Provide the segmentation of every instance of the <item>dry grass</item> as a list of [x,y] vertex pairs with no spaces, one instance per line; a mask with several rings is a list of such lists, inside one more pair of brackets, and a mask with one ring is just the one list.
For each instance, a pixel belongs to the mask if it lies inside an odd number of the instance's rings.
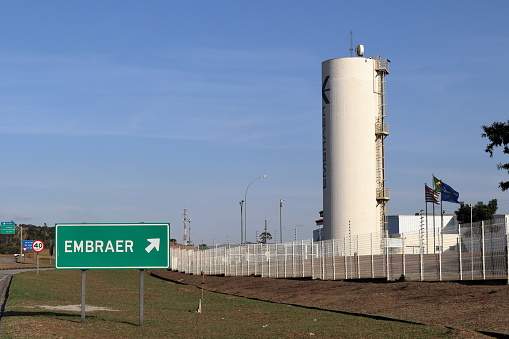
[[86,322],[81,324],[79,312],[52,310],[39,307],[45,305],[54,306],[80,304],[81,271],[42,271],[39,276],[32,271],[14,277],[10,296],[2,323],[2,338],[13,338],[55,337],[62,338],[122,338],[147,337],[208,338],[245,338],[258,337],[301,338],[313,336],[331,338],[350,337],[355,338],[404,337],[432,338],[439,337],[450,338],[459,337],[455,332],[442,327],[426,326],[343,315],[338,313],[264,302],[228,295],[209,292],[204,292],[203,313],[195,313],[202,292],[195,287],[157,279],[147,275],[145,279],[145,323],[143,327],[138,326],[139,271],[133,270],[87,270],[87,305],[108,307],[118,311],[88,311]]

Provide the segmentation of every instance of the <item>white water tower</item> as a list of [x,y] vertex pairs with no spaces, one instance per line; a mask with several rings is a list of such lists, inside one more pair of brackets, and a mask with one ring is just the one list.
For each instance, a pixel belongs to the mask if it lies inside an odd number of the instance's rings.
[[322,62],[322,150],[323,172],[323,231],[324,239],[341,239],[372,234],[382,234],[386,227],[386,205],[389,198],[388,190],[385,185],[384,150],[384,140],[388,133],[387,125],[384,121],[385,113],[385,76],[389,73],[388,60],[380,58],[363,58],[364,46],[360,45],[356,48],[357,57],[338,58]]

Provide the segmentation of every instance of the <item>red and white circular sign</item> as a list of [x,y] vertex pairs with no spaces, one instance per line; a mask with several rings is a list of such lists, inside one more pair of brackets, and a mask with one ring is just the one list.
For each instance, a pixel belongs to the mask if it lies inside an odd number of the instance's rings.
[[32,244],[32,249],[36,252],[40,252],[44,250],[44,243],[40,240],[35,240]]

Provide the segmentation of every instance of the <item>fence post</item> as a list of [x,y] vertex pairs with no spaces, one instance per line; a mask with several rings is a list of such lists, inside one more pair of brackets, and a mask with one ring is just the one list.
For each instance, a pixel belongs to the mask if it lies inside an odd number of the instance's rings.
[[371,260],[371,273],[373,280],[375,276],[374,271],[374,262],[373,245],[373,233],[370,233],[370,242]]
[[240,255],[240,247],[236,247],[235,249],[234,247],[234,254],[235,270],[235,276],[238,276],[238,259]]
[[333,275],[333,280],[336,280],[336,273],[335,256],[335,242],[333,238],[332,241],[332,257]]
[[279,260],[278,245],[276,241],[275,246],[275,262],[276,274],[276,278],[279,278]]
[[348,279],[348,273],[347,262],[346,245],[346,237],[344,237],[344,249],[343,247],[344,259],[345,275],[345,279]]
[[387,281],[390,281],[390,276],[389,257],[389,253],[388,234],[388,230],[386,230],[384,236],[385,234],[385,245],[386,263],[386,277]]
[[238,248],[239,248],[239,252],[240,270],[241,271],[240,274],[242,276],[244,276],[244,259],[243,250],[243,246],[240,242]]
[[443,233],[443,229],[441,227],[439,237],[439,249],[440,247],[439,254],[439,280],[442,281],[442,263],[443,245],[443,236],[442,238]]
[[295,264],[295,241],[293,241],[292,244],[292,277],[294,278],[296,277]]
[[324,280],[325,280],[325,260],[324,247],[324,243],[322,239],[320,242],[321,250],[320,252],[321,260],[320,260],[322,268],[321,271],[321,279]]
[[473,222],[471,217],[470,228],[470,243],[471,261],[471,280],[474,280],[474,261],[473,238]]
[[288,244],[286,243],[282,246],[284,246],[284,278],[287,278],[287,246]]
[[507,276],[507,283],[509,286],[509,257],[508,234],[508,230],[506,222],[504,217],[505,238],[506,244],[506,246],[505,251],[507,268],[506,272]]
[[267,258],[267,265],[268,273],[267,277],[271,278],[271,249],[270,244],[265,244],[266,249],[266,253],[268,253]]
[[311,278],[314,279],[315,279],[314,270],[314,243],[312,240],[311,245]]
[[264,253],[263,249],[263,245],[264,244],[260,243],[260,249],[259,247],[260,252],[258,255],[260,262],[260,273],[261,277],[266,277],[264,274],[264,263],[266,260],[266,250]]
[[462,256],[462,252],[461,233],[461,224],[458,224],[458,234],[457,243],[459,254],[459,266],[460,276],[460,280],[463,280],[463,275]]
[[358,279],[362,278],[361,277],[360,266],[360,259],[359,242],[359,236],[357,233],[356,238],[356,246],[357,252],[356,250],[357,258],[357,263]]
[[226,273],[227,267],[227,248],[225,245],[224,250],[224,265],[223,269],[224,271],[224,275],[227,276],[227,271]]
[[405,248],[405,237],[403,233],[402,236],[402,264],[403,276],[405,279],[406,275],[406,265]]
[[486,278],[485,269],[485,228],[484,221],[481,222],[482,232],[482,268],[483,280],[487,279]]
[[244,266],[243,264],[244,270],[244,276],[249,276],[249,254],[250,256],[249,250],[249,246],[248,244],[244,244],[244,260],[243,258]]
[[302,277],[306,276],[305,275],[305,265],[304,260],[305,262],[306,253],[304,252],[307,252],[307,248],[308,247],[304,248],[304,242],[305,241],[301,240],[301,257],[302,273]]
[[[420,281],[423,281],[424,279],[423,265],[424,247],[424,238],[422,235],[423,229],[421,226],[420,233],[421,233],[420,236]],[[428,251],[428,244],[426,241],[426,254]],[[427,232],[426,235],[427,237]]]

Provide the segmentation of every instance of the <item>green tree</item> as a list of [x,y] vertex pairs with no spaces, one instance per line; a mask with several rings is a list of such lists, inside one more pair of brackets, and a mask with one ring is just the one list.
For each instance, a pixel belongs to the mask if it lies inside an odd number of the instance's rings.
[[[498,203],[497,199],[491,199],[486,206],[481,200],[475,205],[472,206],[472,212],[471,209],[471,205],[467,204],[461,203],[459,209],[455,211],[457,218],[458,222],[462,224],[465,223],[475,222],[488,220],[492,220],[493,216],[496,212],[498,208]],[[472,217],[473,220],[471,220],[471,213]]]
[[268,241],[272,239],[272,235],[269,232],[265,231],[261,233],[259,237],[260,241],[260,243],[267,244]]
[[[475,237],[481,240],[483,231],[481,221],[493,220],[498,207],[497,203],[497,199],[493,199],[486,205],[481,201],[472,206],[472,212],[471,209],[471,205],[467,204],[461,203],[459,209],[455,213],[460,224],[471,223],[471,213],[472,215],[472,221],[474,224],[467,228],[464,235],[467,237]],[[484,227],[484,232],[495,233],[500,230],[500,224],[488,223]],[[480,242],[481,250],[484,245]]]
[[[485,148],[485,152],[489,153],[492,158],[494,148],[503,146],[503,153],[509,155],[509,120],[505,123],[499,122],[495,122],[489,126],[482,126],[484,132],[481,136],[488,138],[490,142]],[[509,181],[502,181],[498,184],[502,191],[505,191],[509,189]],[[509,163],[499,163],[496,167],[500,170],[506,170],[509,174]]]

